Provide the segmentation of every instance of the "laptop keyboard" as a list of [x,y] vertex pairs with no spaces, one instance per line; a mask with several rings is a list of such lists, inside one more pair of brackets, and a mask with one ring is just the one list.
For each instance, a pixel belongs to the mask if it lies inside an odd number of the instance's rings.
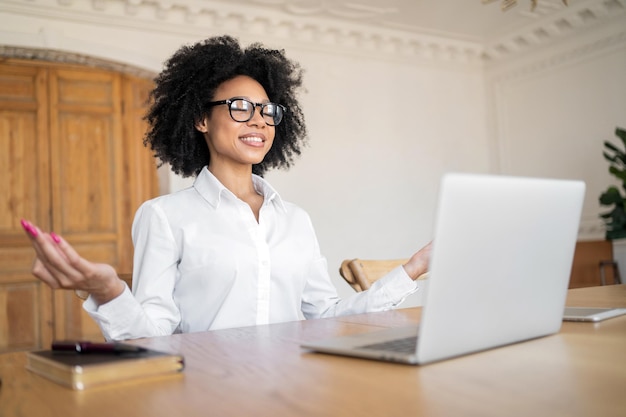
[[414,353],[416,349],[417,338],[414,336],[405,338],[397,339],[384,342],[360,346],[361,349],[381,350],[385,351],[389,351],[403,353]]

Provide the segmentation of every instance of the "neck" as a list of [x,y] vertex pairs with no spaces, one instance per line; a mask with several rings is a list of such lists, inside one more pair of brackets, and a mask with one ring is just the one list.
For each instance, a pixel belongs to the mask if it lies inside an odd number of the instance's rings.
[[236,196],[242,200],[246,200],[246,197],[252,194],[256,194],[252,180],[252,165],[231,166],[227,166],[215,164],[209,164],[209,170],[222,184]]

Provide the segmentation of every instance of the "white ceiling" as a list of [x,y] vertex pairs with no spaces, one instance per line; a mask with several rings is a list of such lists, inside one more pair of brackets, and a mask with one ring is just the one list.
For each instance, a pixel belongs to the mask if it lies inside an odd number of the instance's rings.
[[626,0],[569,0],[566,6],[562,0],[537,0],[536,10],[531,10],[532,0],[517,0],[518,4],[506,11],[501,10],[501,2],[510,0],[494,0],[486,5],[480,0],[0,0],[0,11],[4,8],[20,13],[36,15],[53,15],[63,19],[152,28],[173,33],[205,33],[206,27],[247,34],[253,39],[266,35],[316,46],[337,45],[345,50],[369,52],[373,49],[400,56],[440,57],[447,59],[475,62],[495,61],[547,45],[575,34],[589,33],[611,27],[622,33],[626,20]]
[[[562,0],[539,0],[536,9],[531,12],[531,0],[518,0],[517,5],[506,11],[501,10],[501,0],[494,0],[488,4],[482,4],[481,0],[240,0],[240,2],[276,9],[295,15],[349,20],[354,23],[370,24],[374,26],[405,30],[412,32],[434,34],[472,41],[484,42],[489,39],[498,38],[509,33],[520,30],[526,26],[547,17],[556,16],[563,11],[591,1],[585,0],[569,0],[569,6],[565,6]],[[618,4],[624,0],[612,0]]]

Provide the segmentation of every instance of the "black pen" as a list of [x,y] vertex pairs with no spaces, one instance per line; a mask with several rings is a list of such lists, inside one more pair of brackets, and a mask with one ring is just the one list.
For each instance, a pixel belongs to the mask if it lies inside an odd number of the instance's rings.
[[96,343],[85,341],[56,341],[52,343],[52,350],[56,352],[74,352],[82,354],[95,353],[108,353],[112,354],[135,353],[139,353],[147,351],[147,349],[142,347],[114,342]]

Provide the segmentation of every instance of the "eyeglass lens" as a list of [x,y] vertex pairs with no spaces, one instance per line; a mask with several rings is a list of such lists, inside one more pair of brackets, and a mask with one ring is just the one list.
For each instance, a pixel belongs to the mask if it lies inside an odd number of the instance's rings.
[[261,115],[267,124],[273,126],[277,125],[282,121],[283,115],[283,111],[282,107],[274,103],[256,104],[244,99],[233,99],[230,103],[229,108],[230,114],[234,121],[243,122],[249,121],[253,117],[256,106],[259,106]]

